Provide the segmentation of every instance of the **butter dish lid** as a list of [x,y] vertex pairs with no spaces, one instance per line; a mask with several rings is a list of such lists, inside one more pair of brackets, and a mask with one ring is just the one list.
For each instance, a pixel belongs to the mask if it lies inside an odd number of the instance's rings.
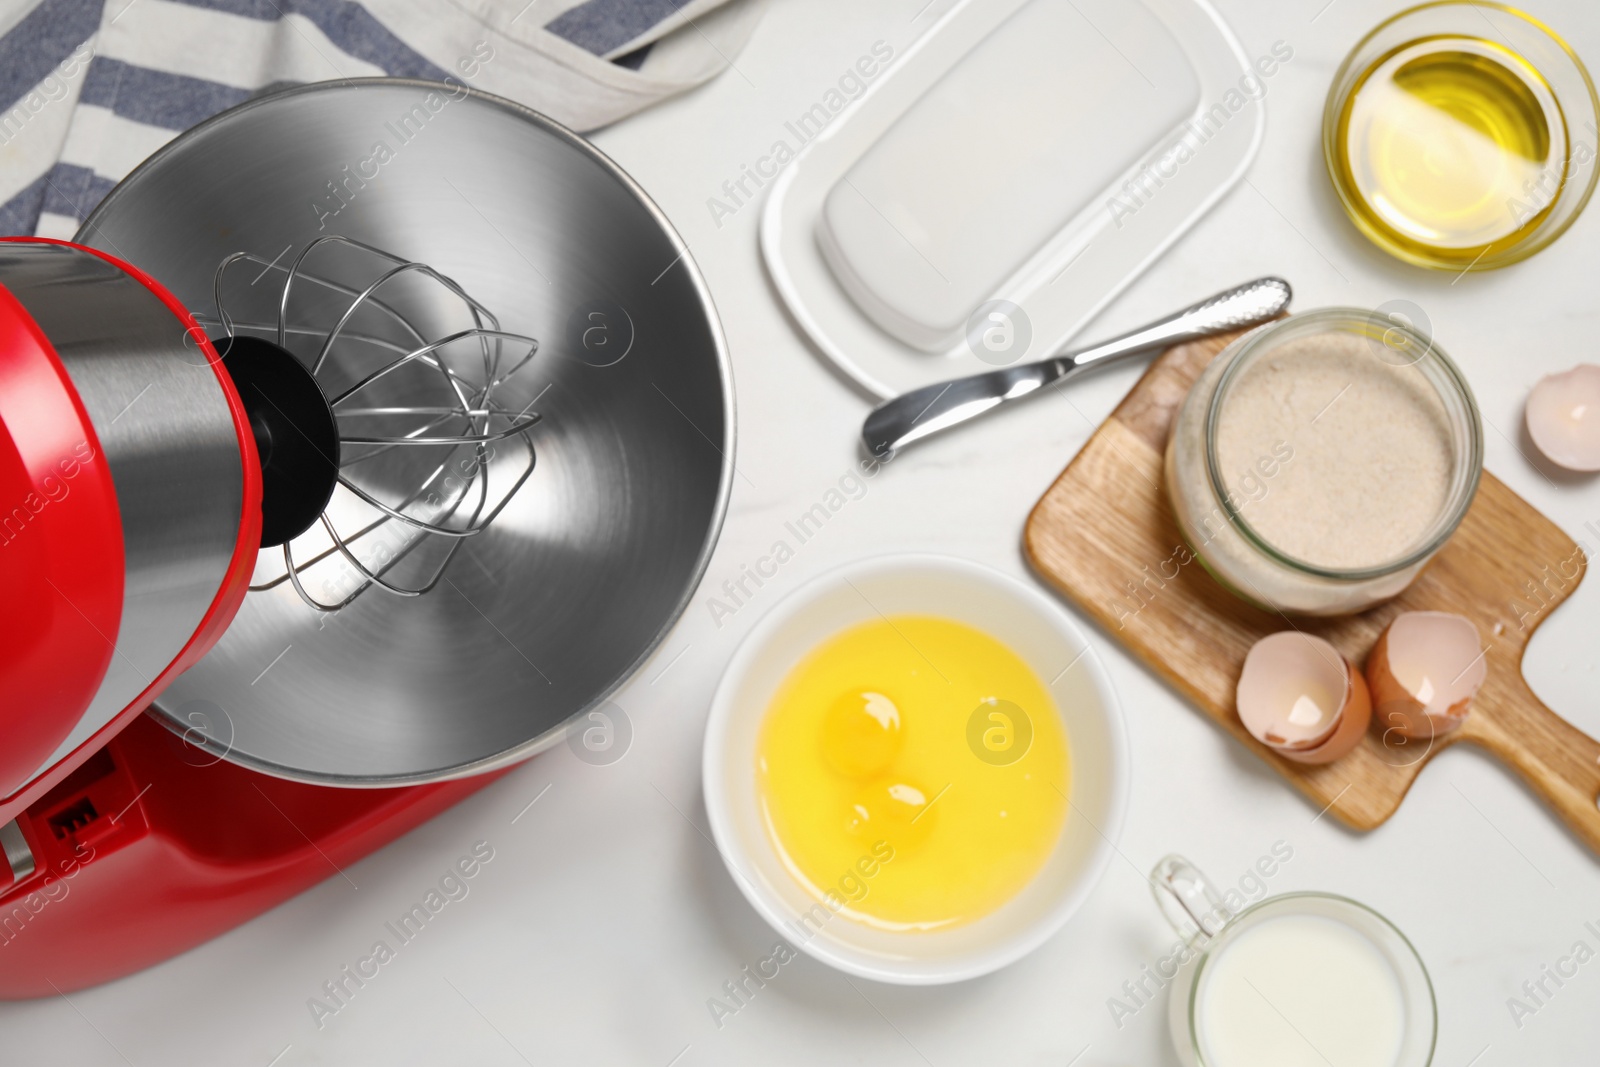
[[769,272],[792,314],[826,357],[873,396],[887,397],[943,379],[1047,355],[1059,348],[1242,177],[1262,138],[1266,86],[1282,57],[1252,63],[1206,0],[960,0],[809,142],[775,181],[762,221],[762,247]]
[[1074,5],[1031,0],[1009,16],[942,76],[872,144],[827,193],[817,230],[823,256],[848,294],[881,328],[915,347],[936,351],[960,341],[967,316],[984,301],[997,295],[1011,275],[1194,111],[1199,99],[1199,80],[1170,28],[1139,2],[1123,3],[1094,23]]

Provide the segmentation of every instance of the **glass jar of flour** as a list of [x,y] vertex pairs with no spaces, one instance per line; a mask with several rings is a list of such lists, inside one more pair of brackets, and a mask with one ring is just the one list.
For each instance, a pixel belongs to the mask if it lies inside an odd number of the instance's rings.
[[1458,368],[1424,331],[1396,318],[1353,308],[1327,308],[1293,316],[1246,334],[1216,357],[1192,387],[1174,422],[1165,457],[1166,484],[1183,535],[1196,556],[1220,583],[1250,603],[1281,613],[1326,616],[1356,613],[1399,594],[1449,538],[1467,512],[1480,480],[1483,444],[1479,413],[1470,389]]
[[1177,1055],[1185,1067],[1429,1067],[1437,1037],[1437,1009],[1431,981],[1419,954],[1398,928],[1368,906],[1334,894],[1299,892],[1271,896],[1233,912],[1206,877],[1180,856],[1167,856],[1149,877],[1160,909],[1193,951],[1194,958],[1179,970],[1170,991],[1169,1024]]

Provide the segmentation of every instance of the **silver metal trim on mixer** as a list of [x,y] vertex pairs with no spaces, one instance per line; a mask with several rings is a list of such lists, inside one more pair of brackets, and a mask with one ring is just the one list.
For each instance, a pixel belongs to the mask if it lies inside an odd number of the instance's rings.
[[12,884],[19,883],[33,875],[37,869],[36,860],[17,821],[13,820],[0,826],[0,853],[3,853],[10,871]]
[[[363,79],[291,88],[218,115],[164,146],[112,191],[84,224],[79,241],[121,251],[197,310],[207,309],[216,262],[241,249],[270,258],[326,232],[341,233],[440,269],[504,318],[509,330],[537,337],[552,392],[540,402],[539,467],[511,510],[466,549],[438,590],[418,598],[365,596],[324,623],[287,588],[252,593],[216,649],[153,705],[169,729],[235,763],[284,778],[338,786],[381,787],[468,776],[516,763],[560,741],[570,723],[609,698],[651,656],[691,602],[721,530],[731,492],[735,435],[731,360],[711,296],[682,238],[634,180],[585,140],[518,104],[465,88],[405,79]],[[591,300],[611,299],[635,335],[619,363],[592,359],[563,341],[567,316]],[[392,116],[420,114],[425,105],[433,116],[381,165],[366,157],[375,138],[396,143]],[[534,395],[506,397],[515,410]]]

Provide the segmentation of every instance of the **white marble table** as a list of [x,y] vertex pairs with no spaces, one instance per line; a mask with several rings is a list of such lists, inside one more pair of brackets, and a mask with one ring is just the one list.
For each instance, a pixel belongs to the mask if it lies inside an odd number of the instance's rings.
[[[1365,836],[1342,830],[1095,630],[1125,708],[1135,754],[1132,802],[1117,861],[1086,909],[1040,952],[998,974],[951,988],[907,989],[854,982],[803,956],[717,1027],[705,1003],[744,967],[767,955],[775,936],[740,897],[708,841],[698,779],[702,726],[717,678],[743,634],[784,592],[838,563],[876,553],[913,548],[955,554],[1026,576],[1018,539],[1027,510],[1139,373],[1129,366],[1073,386],[1070,405],[1054,397],[910,451],[830,520],[745,607],[716,626],[705,597],[765,551],[851,464],[865,401],[820,362],[787,319],[758,260],[756,207],[715,222],[705,203],[879,38],[901,48],[930,21],[919,0],[779,0],[732,71],[708,86],[595,137],[652,194],[688,241],[720,308],[735,363],[741,433],[731,511],[701,594],[653,660],[617,698],[636,727],[631,751],[613,766],[588,766],[561,746],[378,854],[326,882],[250,924],[149,972],[64,999],[0,1006],[0,1062],[167,1065],[628,1063],[653,1067],[764,1063],[1173,1065],[1161,1001],[1116,1025],[1106,1003],[1171,941],[1141,876],[1162,853],[1181,850],[1222,881],[1234,881],[1278,840],[1294,848],[1270,890],[1319,888],[1357,897],[1391,916],[1415,942],[1431,969],[1440,1005],[1439,1067],[1593,1064],[1600,1044],[1600,958],[1589,962],[1535,1014],[1515,1024],[1506,1000],[1581,940],[1600,950],[1600,866],[1514,778],[1470,750],[1453,749],[1428,768],[1392,822]],[[1538,376],[1596,356],[1600,210],[1591,210],[1559,243],[1522,266],[1457,281],[1390,261],[1356,234],[1333,202],[1318,152],[1321,100],[1338,60],[1360,34],[1402,4],[1383,0],[1216,1],[1254,56],[1283,39],[1296,54],[1270,81],[1266,146],[1244,183],[1087,331],[1087,337],[1122,330],[1231,282],[1273,271],[1294,281],[1300,307],[1409,299],[1426,308],[1441,342],[1463,365],[1483,407],[1488,467],[1578,538],[1598,543],[1600,482],[1551,483],[1517,451],[1521,400]],[[1594,630],[1600,619],[1600,579],[1591,579],[1533,639],[1527,671],[1541,697],[1589,733],[1600,733]],[[480,839],[495,857],[424,933],[319,1030],[306,1002]],[[1588,0],[1532,0],[1590,61],[1600,62],[1600,13]]]

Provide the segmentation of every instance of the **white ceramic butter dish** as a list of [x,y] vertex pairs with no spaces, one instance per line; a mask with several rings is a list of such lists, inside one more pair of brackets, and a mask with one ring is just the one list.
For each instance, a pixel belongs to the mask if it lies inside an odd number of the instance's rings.
[[[884,398],[937,381],[1047,354],[1059,348],[1242,177],[1261,140],[1270,75],[1250,60],[1207,0],[961,0],[813,137],[773,182],[762,220],[762,248],[770,274],[794,317],[825,356],[874,397]],[[1023,341],[998,357],[969,343],[968,325],[990,300],[1002,300]],[[1265,53],[1263,63],[1274,72],[1284,59]]]

